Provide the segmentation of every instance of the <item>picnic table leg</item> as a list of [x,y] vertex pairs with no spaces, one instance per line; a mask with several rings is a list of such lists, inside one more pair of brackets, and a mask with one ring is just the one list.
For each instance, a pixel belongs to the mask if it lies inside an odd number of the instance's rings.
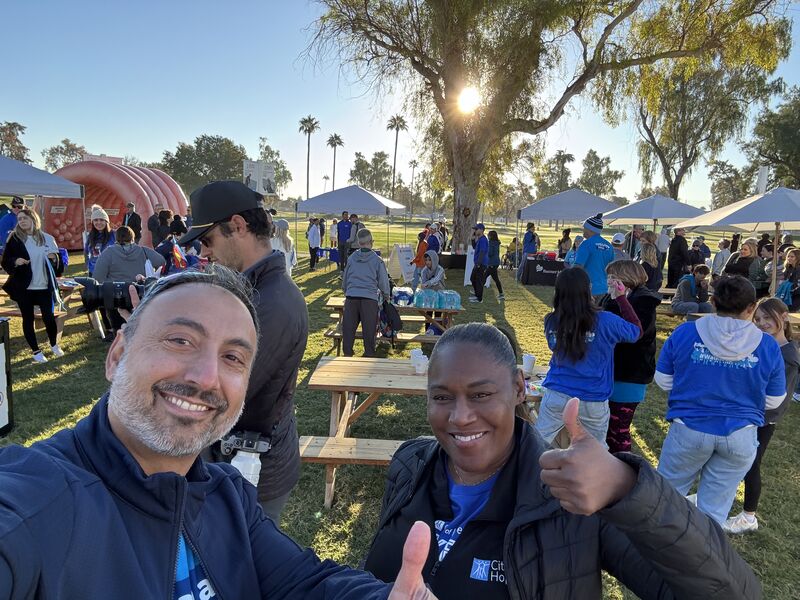
[[[331,395],[331,410],[329,430],[329,436],[334,437],[336,436],[343,407],[344,393],[334,391]],[[331,509],[333,500],[336,476],[336,465],[326,465],[324,508]]]

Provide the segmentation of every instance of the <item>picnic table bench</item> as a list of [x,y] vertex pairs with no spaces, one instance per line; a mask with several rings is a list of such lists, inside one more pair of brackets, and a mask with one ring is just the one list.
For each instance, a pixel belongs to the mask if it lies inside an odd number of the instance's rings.
[[[461,313],[463,309],[430,309],[411,306],[399,306],[395,305],[402,322],[416,327],[429,325],[444,330],[452,326],[455,315]],[[325,307],[332,311],[331,317],[337,321],[324,332],[324,337],[331,339],[338,357],[341,352],[342,326],[345,297],[330,297],[326,303]],[[393,348],[398,344],[417,343],[434,345],[440,336],[401,331],[392,338],[377,337],[377,343],[391,343]],[[356,338],[361,338],[363,334],[360,328],[356,331]]]
[[[409,360],[395,359],[343,357],[323,357],[309,379],[308,389],[331,392],[331,410],[329,426],[329,436],[304,436],[300,438],[300,453],[302,462],[321,463],[326,465],[325,508],[330,508],[333,501],[337,466],[345,464],[365,464],[385,467],[404,440],[389,440],[357,439],[350,436],[351,426],[384,394],[397,394],[419,396],[427,396],[427,374],[417,375]],[[547,368],[535,367],[534,374],[540,377],[546,373]]]

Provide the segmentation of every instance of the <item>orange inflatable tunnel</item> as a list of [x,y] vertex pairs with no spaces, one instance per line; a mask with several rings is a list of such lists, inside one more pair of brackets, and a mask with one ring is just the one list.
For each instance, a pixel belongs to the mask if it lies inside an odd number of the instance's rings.
[[90,221],[91,205],[97,204],[103,207],[109,215],[112,229],[119,227],[122,223],[128,202],[134,202],[136,212],[142,217],[142,244],[151,245],[151,236],[146,226],[147,219],[154,213],[154,208],[158,203],[177,214],[186,215],[187,199],[180,187],[169,175],[157,169],[122,165],[99,161],[83,161],[60,168],[55,174],[83,186],[85,191],[84,202],[72,199],[44,198],[42,209],[44,230],[54,236],[59,246],[71,250],[79,250],[83,248],[82,236],[85,222],[87,229],[91,226]]

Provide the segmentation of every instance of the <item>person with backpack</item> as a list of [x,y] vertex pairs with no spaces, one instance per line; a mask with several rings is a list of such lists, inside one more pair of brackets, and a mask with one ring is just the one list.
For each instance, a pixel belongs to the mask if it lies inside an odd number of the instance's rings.
[[375,357],[380,294],[384,298],[390,298],[390,291],[388,273],[382,259],[372,250],[373,238],[369,229],[361,228],[356,235],[360,249],[349,257],[342,279],[342,285],[345,295],[345,300],[342,327],[342,346],[344,356],[353,356],[353,349],[357,328],[361,323],[365,357]]
[[671,302],[671,309],[674,314],[713,313],[713,306],[709,303],[708,280],[710,269],[704,264],[694,265],[692,272],[681,277]]

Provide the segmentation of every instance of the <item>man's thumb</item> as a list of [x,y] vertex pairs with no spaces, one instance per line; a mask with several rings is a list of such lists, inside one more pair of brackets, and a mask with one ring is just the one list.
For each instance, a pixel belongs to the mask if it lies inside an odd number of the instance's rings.
[[573,397],[567,403],[563,412],[563,420],[570,437],[571,445],[580,440],[589,436],[588,432],[583,427],[578,417],[580,399]]
[[404,545],[402,565],[395,581],[393,589],[394,595],[389,597],[406,598],[412,598],[411,594],[420,589],[425,589],[422,577],[422,570],[429,554],[431,537],[430,529],[427,524],[417,520],[411,528]]

